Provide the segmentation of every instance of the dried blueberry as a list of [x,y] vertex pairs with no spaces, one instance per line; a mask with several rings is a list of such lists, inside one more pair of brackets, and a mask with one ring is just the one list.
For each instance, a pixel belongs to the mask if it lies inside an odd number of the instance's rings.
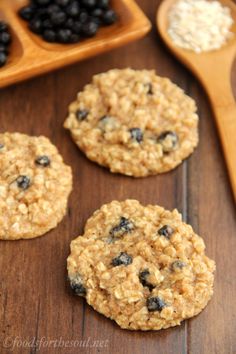
[[93,8],[96,4],[96,0],[81,0],[82,5],[87,8]]
[[115,12],[111,9],[110,9],[106,11],[105,11],[103,15],[103,23],[107,25],[110,25],[117,21],[117,16]]
[[120,219],[120,220],[119,224],[114,227],[110,230],[110,236],[113,238],[111,239],[122,237],[124,234],[129,233],[134,229],[134,225],[133,222],[126,218],[122,216]]
[[170,239],[170,238],[174,231],[173,230],[169,225],[165,225],[158,230],[158,234],[167,238]]
[[81,24],[87,23],[85,22],[87,21],[89,17],[88,13],[84,10],[80,12],[78,19]]
[[153,95],[153,87],[151,83],[148,83],[147,86],[148,89],[147,94],[149,95]]
[[[42,26],[44,29],[48,29],[52,30],[54,26],[53,25],[51,22],[51,20],[47,18],[48,19],[46,19],[42,21]],[[44,36],[43,37],[45,40]]]
[[171,131],[165,131],[167,132],[163,132],[158,138],[157,142],[161,144],[164,152],[167,153],[172,151],[176,149],[178,142],[178,137],[176,133]]
[[6,64],[7,60],[7,56],[5,52],[0,52],[0,68],[4,66]]
[[143,271],[140,271],[139,275],[139,279],[141,283],[144,287],[148,287],[151,292],[155,287],[155,286],[148,281],[148,276],[149,278],[150,273],[148,269],[144,269]]
[[11,41],[11,36],[9,32],[5,31],[4,32],[0,32],[0,43],[6,45],[8,45]]
[[78,2],[77,1],[73,1],[72,3],[67,6],[66,11],[69,16],[75,17],[79,15],[80,11],[80,7]]
[[51,0],[34,0],[35,3],[41,6],[42,4],[42,6],[50,4]]
[[157,297],[150,297],[149,299],[148,297],[146,304],[149,312],[150,311],[157,311],[161,312],[167,305],[166,304],[161,298]]
[[21,18],[27,21],[31,20],[33,18],[35,9],[33,6],[26,6],[24,7],[19,10],[19,14]]
[[24,190],[28,189],[30,185],[30,178],[26,176],[22,175],[21,175],[16,179],[17,185],[18,187]]
[[61,10],[59,6],[55,4],[52,4],[47,7],[47,12],[50,16],[51,15],[56,12],[61,11]]
[[177,271],[175,270],[181,269],[185,266],[187,265],[183,262],[179,260],[176,261],[174,261],[171,265],[171,270],[173,271]]
[[87,37],[91,37],[95,36],[96,32],[97,34],[98,29],[98,25],[97,23],[93,21],[90,21],[82,25],[82,31],[83,35]]
[[103,15],[103,10],[101,8],[97,8],[95,9],[91,12],[91,16],[94,17],[101,18]]
[[71,35],[72,35],[72,31],[69,29],[60,29],[57,33],[57,40],[61,43],[70,43]]
[[139,128],[133,128],[129,130],[132,139],[137,141],[138,143],[142,142],[143,138],[143,134],[141,129]]
[[8,54],[8,50],[6,46],[7,45],[0,44],[0,53],[3,53]]
[[106,9],[109,7],[110,0],[97,0],[97,5],[99,8]]
[[43,36],[42,34],[44,40],[48,42],[52,43],[56,41],[56,32],[54,30],[50,29],[46,29],[45,31],[44,29]]
[[60,26],[60,25],[64,24],[67,18],[65,13],[61,11],[57,11],[59,12],[53,12],[51,15],[51,23],[56,26]]
[[77,34],[73,33],[71,35],[68,43],[72,43],[71,44],[79,42],[80,38],[81,37]]
[[77,109],[76,116],[79,121],[82,121],[86,119],[89,113],[89,111],[84,109],[79,109],[78,111]]
[[75,278],[71,279],[70,280],[70,284],[71,288],[74,292],[76,295],[81,296],[85,296],[86,294],[86,289],[83,284],[81,276],[78,273]]
[[127,266],[132,263],[133,259],[132,256],[131,256],[124,252],[122,252],[118,255],[120,256],[115,257],[112,261],[113,262],[111,262],[113,266],[118,266],[123,265]]
[[71,28],[75,34],[81,34],[82,30],[82,26],[81,22],[77,21],[74,21],[73,26]]
[[70,2],[70,0],[55,0],[55,3],[58,5],[63,7],[68,5]]
[[4,32],[8,31],[8,26],[6,22],[1,21],[0,24],[0,32],[6,31]]
[[42,23],[43,22],[39,19],[34,19],[30,21],[29,26],[30,30],[35,33],[37,34],[41,34],[43,28]]
[[37,157],[37,159],[35,161],[36,164],[44,167],[48,167],[49,166],[51,162],[48,156],[44,155]]

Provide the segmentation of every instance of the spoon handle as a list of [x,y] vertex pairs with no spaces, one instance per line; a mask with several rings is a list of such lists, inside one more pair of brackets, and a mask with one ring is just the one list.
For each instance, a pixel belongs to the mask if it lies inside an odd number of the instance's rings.
[[224,72],[225,75],[222,75],[222,69],[220,77],[216,71],[214,77],[210,80],[202,80],[211,102],[214,113],[217,126],[227,166],[230,179],[235,201],[236,203],[236,102],[234,98],[230,81],[230,67],[227,72]]

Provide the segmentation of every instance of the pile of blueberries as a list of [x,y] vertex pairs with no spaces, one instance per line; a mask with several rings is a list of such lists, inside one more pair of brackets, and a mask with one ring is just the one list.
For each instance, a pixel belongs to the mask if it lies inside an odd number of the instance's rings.
[[115,12],[111,7],[110,0],[31,0],[29,4],[19,10],[19,15],[29,23],[29,27],[31,31],[41,36],[45,41],[53,43],[54,42],[66,44],[72,43],[76,43],[85,38],[94,37],[101,26],[113,24],[117,20],[117,16]]
[[10,35],[8,26],[5,22],[1,21],[0,22],[0,67],[3,67],[6,63],[8,58],[9,52],[9,45],[11,42],[11,35]]

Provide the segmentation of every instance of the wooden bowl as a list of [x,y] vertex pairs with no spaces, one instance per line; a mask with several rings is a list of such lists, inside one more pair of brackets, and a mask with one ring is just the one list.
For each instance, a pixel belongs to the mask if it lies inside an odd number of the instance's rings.
[[27,27],[27,23],[18,17],[18,10],[23,6],[29,3],[25,0],[0,0],[0,19],[4,20],[10,24],[13,41],[10,48],[10,53],[8,61],[6,65],[0,69],[0,88],[43,73],[48,72],[66,65],[94,56],[143,37],[151,29],[151,24],[134,0],[113,0],[113,7],[118,15],[118,20],[114,25],[101,28],[96,36],[76,44],[65,45],[48,43],[44,41],[38,36],[31,32]]

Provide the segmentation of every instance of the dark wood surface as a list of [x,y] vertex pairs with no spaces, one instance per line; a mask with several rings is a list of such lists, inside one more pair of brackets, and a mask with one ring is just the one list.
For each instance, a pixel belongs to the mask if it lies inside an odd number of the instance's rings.
[[[154,24],[153,31],[145,39],[109,53],[62,70],[0,91],[0,131],[17,131],[35,135],[43,134],[49,137],[58,147],[65,159],[73,168],[74,188],[70,198],[68,213],[57,228],[44,236],[33,240],[10,242],[0,241],[0,353],[36,353],[36,348],[31,346],[35,340],[41,341],[39,353],[54,353],[157,354],[230,354],[236,353],[236,302],[235,298],[236,284],[236,228],[235,207],[217,134],[208,101],[201,87],[186,69],[179,64],[166,50],[158,37]],[[201,314],[178,327],[157,332],[134,332],[122,330],[113,322],[98,314],[81,299],[73,296],[67,286],[66,280],[66,259],[69,253],[69,242],[82,232],[86,219],[104,203],[115,199],[122,200],[128,198],[137,198],[143,203],[156,203],[170,209],[176,207],[182,212],[184,217],[205,240],[207,247],[207,254],[217,261],[214,298]],[[135,179],[111,174],[106,170],[87,160],[79,151],[62,125],[67,113],[67,106],[75,97],[77,92],[88,82],[93,74],[116,67],[121,68],[129,66],[139,69],[143,68],[156,69],[158,74],[169,77],[197,101],[200,115],[200,143],[194,154],[174,171],[164,175],[141,179]],[[160,1],[152,0],[138,0],[139,4],[154,23],[156,8]],[[84,347],[70,348],[63,346],[63,341],[73,341],[67,345],[78,345],[75,341],[84,341]],[[94,344],[95,340],[100,341],[100,348],[90,348],[85,345]],[[236,90],[236,67],[234,67],[232,81]],[[54,344],[51,340],[61,341]]]

